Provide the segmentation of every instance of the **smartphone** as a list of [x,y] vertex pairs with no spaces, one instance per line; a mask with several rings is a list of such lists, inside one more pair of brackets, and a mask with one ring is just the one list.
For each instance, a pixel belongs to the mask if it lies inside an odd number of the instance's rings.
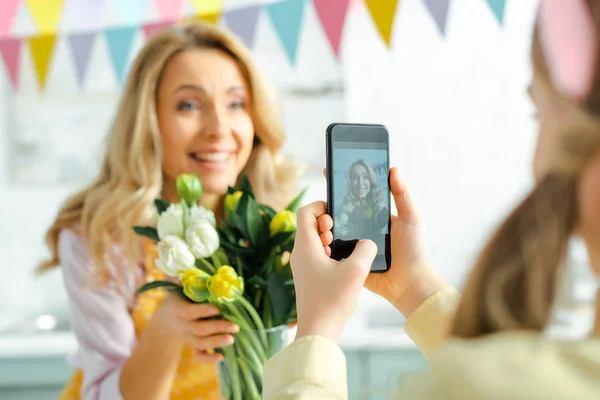
[[377,243],[378,253],[371,267],[371,272],[384,272],[389,270],[391,262],[390,237],[390,227],[391,223],[389,181],[389,136],[387,128],[383,125],[369,124],[333,123],[327,128],[326,135],[327,194],[328,212],[334,221],[333,230],[333,241],[331,247],[331,257],[338,261],[349,257],[359,240],[369,239]]

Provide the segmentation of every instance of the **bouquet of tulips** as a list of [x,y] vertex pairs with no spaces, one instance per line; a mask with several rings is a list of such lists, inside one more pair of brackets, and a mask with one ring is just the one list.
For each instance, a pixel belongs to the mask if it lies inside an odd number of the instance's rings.
[[296,212],[304,194],[304,190],[283,211],[277,212],[267,205],[256,202],[249,180],[244,176],[240,188],[229,188],[225,201],[225,217],[218,226],[213,212],[199,205],[202,194],[202,184],[196,176],[185,174],[178,177],[176,185],[181,202],[172,204],[162,199],[155,200],[158,216],[156,226],[134,226],[135,233],[157,241],[158,258],[156,264],[166,275],[177,279],[148,282],[138,292],[161,288],[166,289],[196,303],[211,303],[219,308],[223,317],[239,326],[234,345],[220,349],[226,360],[220,367],[221,393],[228,399],[261,399],[263,365],[271,355],[280,349],[282,345],[268,335],[269,329],[286,326],[296,320],[295,295],[289,259],[296,233]]

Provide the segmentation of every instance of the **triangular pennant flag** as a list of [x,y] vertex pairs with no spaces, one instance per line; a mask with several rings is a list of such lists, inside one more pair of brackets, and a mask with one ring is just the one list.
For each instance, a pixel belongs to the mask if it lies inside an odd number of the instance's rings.
[[183,9],[183,0],[154,0],[154,2],[161,18],[161,20],[173,22],[180,19]]
[[7,74],[10,80],[14,90],[18,89],[19,67],[21,44],[22,43],[20,39],[0,39],[0,53],[4,62],[7,72]]
[[391,44],[391,39],[396,11],[399,0],[364,0],[376,26],[383,40],[389,47]]
[[95,32],[90,32],[88,33],[74,34],[69,36],[68,38],[75,63],[76,70],[79,86],[82,87],[84,83],[88,65],[90,58],[96,34]]
[[339,53],[342,33],[348,8],[350,0],[313,0],[314,7],[336,56],[339,57]]
[[221,15],[220,13],[215,13],[211,14],[198,14],[193,16],[187,17],[182,20],[184,23],[205,22],[210,24],[215,25],[219,22]]
[[29,43],[29,46],[40,89],[43,91],[45,87],[48,70],[56,40],[56,34],[47,35],[31,37],[28,39]]
[[147,40],[155,34],[164,29],[172,27],[175,23],[176,22],[170,21],[166,22],[163,22],[147,24],[143,25],[142,27],[144,34],[146,40]]
[[506,4],[506,0],[486,0],[492,11],[500,24],[502,25],[504,21],[505,10]]
[[27,6],[33,21],[37,28],[39,33],[44,34],[48,33],[52,34],[56,33],[60,21],[61,15],[64,5],[64,0],[24,0]]
[[191,0],[191,5],[194,10],[196,15],[206,16],[207,15],[221,14],[224,6],[223,4],[223,0]]
[[127,65],[130,51],[134,36],[136,32],[136,27],[127,27],[125,28],[119,28],[107,29],[105,32],[109,52],[115,72],[117,80],[120,84],[123,83],[125,73],[125,69]]
[[102,26],[102,18],[104,10],[105,2],[104,0],[67,0],[65,8],[62,26],[69,31],[76,31],[83,30],[87,31],[96,30]]
[[260,10],[260,6],[249,6],[228,11],[224,13],[223,17],[227,25],[245,44],[250,49],[253,47],[257,25]]
[[2,0],[0,3],[0,37],[7,36],[11,31],[14,21],[15,17],[17,13],[20,0]]
[[147,0],[111,0],[111,7],[112,9],[118,17],[119,22],[123,24],[130,25],[138,24],[145,20],[147,12]]
[[274,3],[268,4],[266,9],[276,31],[291,63],[295,65],[301,28],[304,15],[305,4],[305,0],[285,0]]
[[423,0],[426,6],[430,12],[441,34],[445,36],[446,30],[446,26],[450,1],[451,0]]

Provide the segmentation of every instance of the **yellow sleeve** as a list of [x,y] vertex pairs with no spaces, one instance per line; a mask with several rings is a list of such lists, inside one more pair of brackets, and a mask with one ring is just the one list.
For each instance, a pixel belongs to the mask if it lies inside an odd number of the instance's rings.
[[407,319],[405,326],[405,331],[425,356],[429,356],[432,352],[441,346],[448,334],[450,326],[456,309],[460,300],[460,295],[456,289],[452,287],[447,287],[437,292],[428,299],[415,310]]
[[346,400],[348,396],[347,389],[346,366],[346,359],[344,353],[337,344],[330,340],[319,336],[308,336],[299,339],[277,354],[267,362],[264,369],[263,384],[263,400]]

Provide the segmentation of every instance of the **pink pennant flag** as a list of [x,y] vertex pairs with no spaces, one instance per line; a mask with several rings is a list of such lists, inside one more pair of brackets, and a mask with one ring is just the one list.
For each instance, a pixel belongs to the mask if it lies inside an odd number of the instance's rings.
[[168,21],[172,22],[176,21],[181,18],[183,7],[183,0],[154,0],[154,2],[158,11],[162,21]]
[[336,56],[339,57],[341,39],[347,12],[349,6],[350,0],[313,0],[313,4],[330,43]]
[[14,20],[17,13],[20,0],[0,0],[0,37],[7,36],[11,31]]
[[175,24],[174,20],[169,22],[163,22],[146,24],[142,26],[142,27],[146,41],[147,40],[154,35],[160,31],[166,28],[168,28],[174,25]]
[[22,43],[20,39],[0,39],[0,53],[4,62],[10,80],[14,90],[18,89],[18,78],[21,44]]

